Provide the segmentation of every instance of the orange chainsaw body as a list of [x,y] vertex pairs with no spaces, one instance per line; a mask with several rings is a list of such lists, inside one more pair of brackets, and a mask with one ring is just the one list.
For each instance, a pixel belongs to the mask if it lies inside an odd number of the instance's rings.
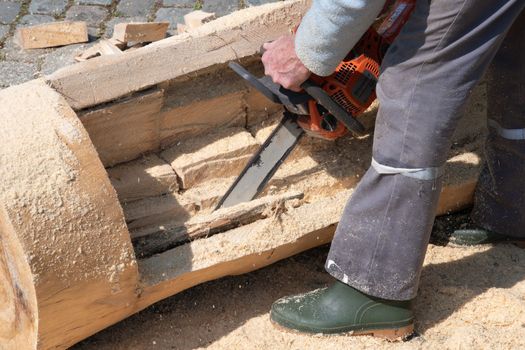
[[[317,84],[338,104],[355,118],[362,114],[373,103],[376,98],[375,88],[378,80],[381,62],[389,46],[398,35],[402,27],[407,21],[415,6],[415,0],[399,0],[391,5],[386,6],[382,21],[377,30],[373,27],[369,28],[354,48],[338,66],[333,74],[327,77],[321,77],[313,75],[310,79]],[[329,140],[334,140],[345,135],[348,131],[346,127],[315,101],[314,99],[308,102],[309,115],[300,117],[297,122],[309,135]]]

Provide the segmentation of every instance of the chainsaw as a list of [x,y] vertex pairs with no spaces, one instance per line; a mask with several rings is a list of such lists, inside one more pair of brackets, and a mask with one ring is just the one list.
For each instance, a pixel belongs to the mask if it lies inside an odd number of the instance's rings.
[[297,144],[304,134],[328,140],[335,140],[349,133],[359,136],[365,133],[365,128],[357,118],[361,114],[377,99],[375,89],[379,75],[380,65],[389,47],[397,36],[413,11],[416,0],[398,0],[387,3],[380,16],[380,23],[369,28],[354,47],[338,66],[333,74],[327,77],[313,75],[301,85],[302,93],[288,90],[275,83],[267,76],[257,78],[237,63],[230,62],[229,67],[272,102],[283,105],[285,109],[282,120],[261,146],[220,201],[216,209],[231,206],[254,199],[262,190]]

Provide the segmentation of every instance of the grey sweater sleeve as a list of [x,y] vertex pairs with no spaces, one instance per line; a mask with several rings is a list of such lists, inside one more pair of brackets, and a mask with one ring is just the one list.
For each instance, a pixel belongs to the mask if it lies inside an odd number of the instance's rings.
[[304,17],[296,33],[295,46],[296,53],[304,65],[312,72],[321,76],[329,76],[348,53],[374,21],[384,5],[385,0],[313,0],[313,4]]

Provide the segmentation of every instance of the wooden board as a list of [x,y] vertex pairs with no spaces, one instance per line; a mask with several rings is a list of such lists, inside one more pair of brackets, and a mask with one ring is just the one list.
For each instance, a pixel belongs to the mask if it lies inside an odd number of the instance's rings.
[[165,38],[169,26],[169,22],[155,22],[151,23],[145,22],[136,22],[134,23],[120,23],[115,25],[114,28],[113,38],[125,43],[132,42],[138,43],[158,41]]
[[28,27],[19,28],[16,33],[16,38],[20,45],[25,49],[29,49],[46,48],[67,45],[71,44],[87,42],[88,38],[87,26],[86,22],[55,22]]
[[117,193],[120,202],[125,203],[149,197],[154,197],[173,192],[178,190],[177,176],[169,164],[155,155],[149,155],[130,162],[118,165],[112,168],[107,169],[110,180]]
[[215,65],[257,54],[262,44],[275,39],[296,26],[307,9],[309,4],[308,0],[289,0],[246,9],[218,19],[186,33],[159,41],[120,57],[112,56],[100,57],[64,68],[46,77],[47,81],[58,91],[62,93],[72,107],[77,110],[107,102],[153,85]]
[[100,158],[105,166],[110,166],[135,159],[143,154],[159,149],[160,145],[158,123],[159,114],[163,101],[163,91],[156,90],[151,92],[146,92],[123,101],[119,101],[103,107],[80,114],[80,118],[99,154]]

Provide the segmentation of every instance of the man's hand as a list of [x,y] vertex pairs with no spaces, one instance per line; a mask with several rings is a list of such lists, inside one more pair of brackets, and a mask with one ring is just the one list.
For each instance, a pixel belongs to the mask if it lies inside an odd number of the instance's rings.
[[279,84],[285,88],[295,91],[301,91],[300,85],[310,77],[311,73],[302,63],[295,53],[294,36],[290,35],[286,35],[279,38],[273,42],[264,44],[263,47],[266,50],[262,57],[262,61],[265,68],[265,75],[270,76],[275,83]]

